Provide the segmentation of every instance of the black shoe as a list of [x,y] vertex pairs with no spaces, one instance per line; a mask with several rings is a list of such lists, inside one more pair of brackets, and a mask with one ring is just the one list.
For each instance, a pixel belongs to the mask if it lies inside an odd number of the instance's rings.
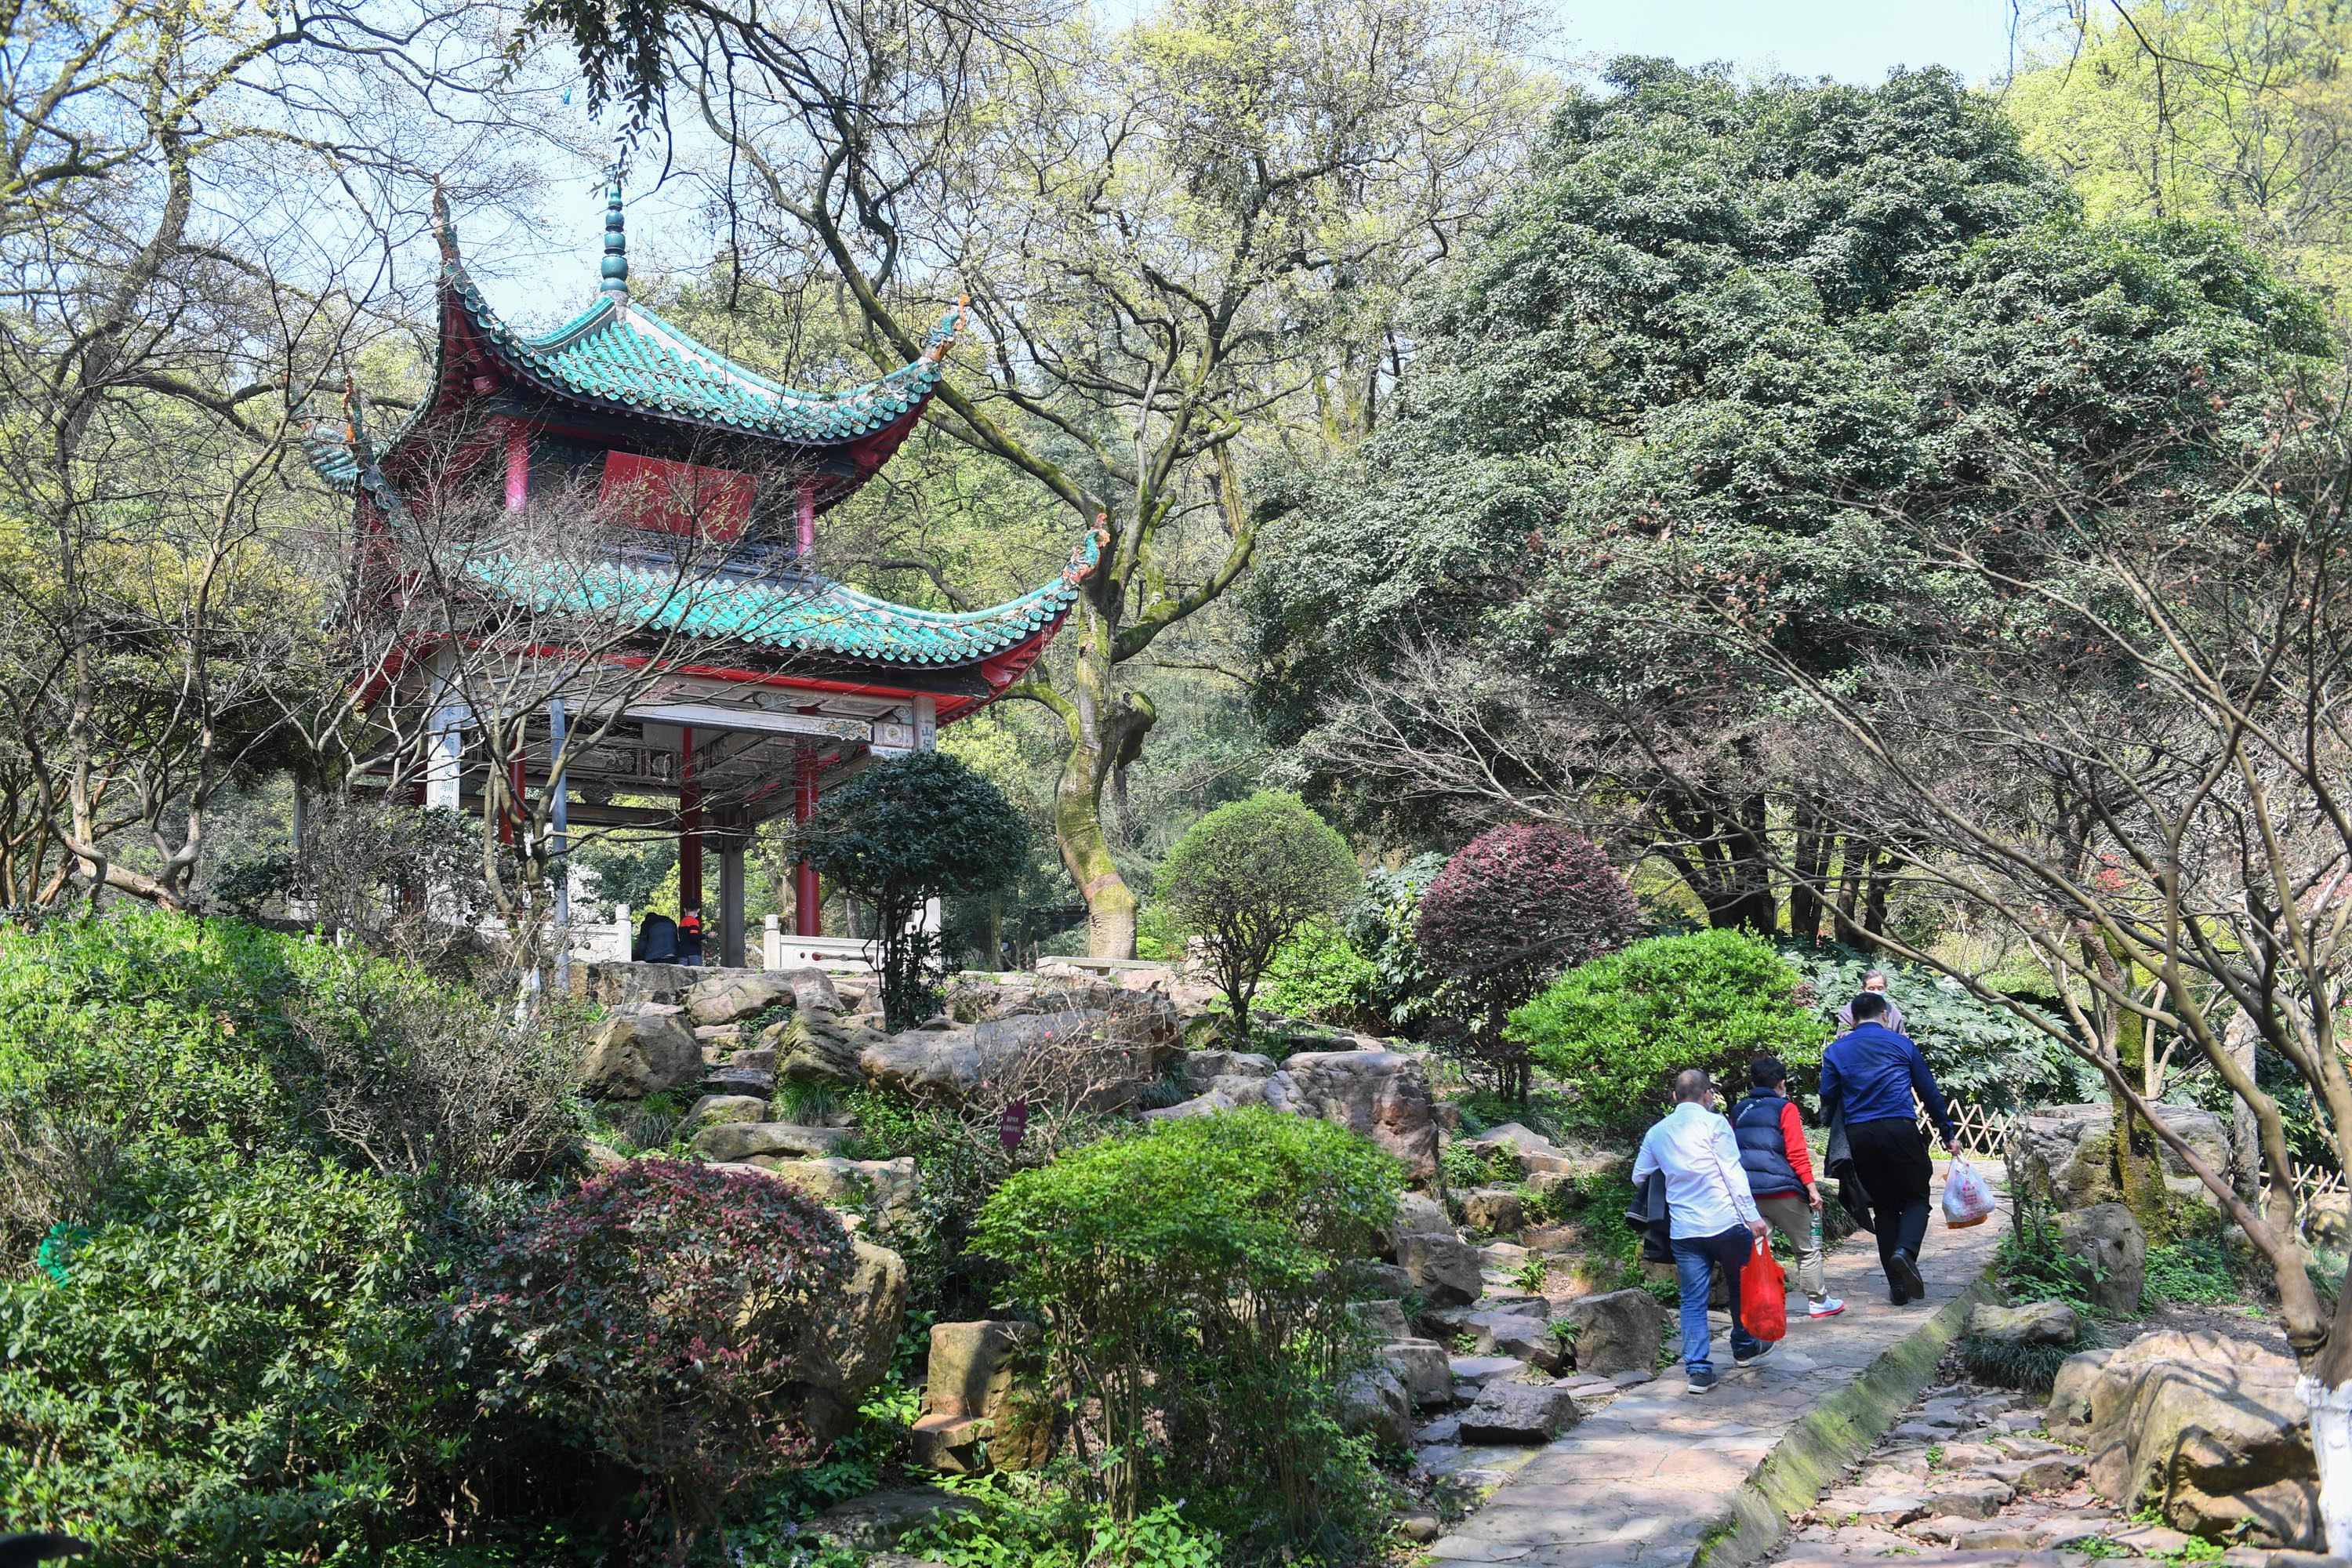
[[1711,1370],[1689,1370],[1687,1376],[1689,1393],[1696,1394],[1709,1393],[1717,1386],[1717,1375]]
[[1910,1299],[1900,1288],[1890,1287],[1887,1296],[1891,1306],[1899,1307],[1907,1304]]
[[1898,1248],[1892,1252],[1886,1261],[1886,1272],[1891,1285],[1913,1300],[1924,1300],[1926,1293],[1923,1280],[1913,1259],[1906,1250]]
[[1748,1365],[1766,1357],[1774,1347],[1774,1342],[1762,1342],[1751,1350],[1744,1352],[1735,1350],[1734,1360],[1737,1366]]

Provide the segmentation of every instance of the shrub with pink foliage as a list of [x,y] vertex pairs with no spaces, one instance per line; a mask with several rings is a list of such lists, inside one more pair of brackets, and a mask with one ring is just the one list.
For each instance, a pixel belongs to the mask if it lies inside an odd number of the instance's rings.
[[1505,1043],[1503,1033],[1507,1013],[1530,998],[1564,968],[1606,952],[1640,933],[1640,919],[1629,888],[1599,845],[1554,825],[1504,826],[1480,834],[1453,856],[1420,901],[1415,937],[1425,964],[1443,977],[1450,1000],[1463,1015],[1462,1053],[1493,1071],[1500,1089],[1525,1096],[1526,1055]]
[[668,1524],[667,1552],[679,1557],[740,1484],[811,1458],[813,1447],[791,1405],[796,1355],[815,1303],[838,1285],[851,1266],[852,1246],[837,1219],[793,1184],[667,1158],[624,1163],[554,1200],[509,1234],[468,1279],[451,1313],[482,1373],[485,1406],[532,1415],[590,1438],[601,1455],[643,1478],[652,1515]]

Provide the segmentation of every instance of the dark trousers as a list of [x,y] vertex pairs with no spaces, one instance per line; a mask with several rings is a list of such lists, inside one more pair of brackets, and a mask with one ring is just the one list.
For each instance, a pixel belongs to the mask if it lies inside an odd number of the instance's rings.
[[1889,1118],[1845,1124],[1855,1172],[1871,1200],[1882,1267],[1898,1247],[1916,1261],[1927,1229],[1932,1167],[1927,1144],[1913,1119]]

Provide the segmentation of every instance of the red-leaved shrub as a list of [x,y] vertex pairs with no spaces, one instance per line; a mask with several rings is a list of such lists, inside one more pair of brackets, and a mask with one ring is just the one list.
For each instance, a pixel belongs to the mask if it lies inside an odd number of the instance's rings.
[[667,1553],[678,1561],[742,1482],[810,1458],[813,1447],[790,1403],[796,1352],[817,1301],[848,1272],[852,1246],[838,1221],[798,1187],[766,1177],[666,1159],[640,1159],[613,1169],[549,1204],[501,1240],[469,1279],[451,1311],[481,1375],[485,1407],[541,1416],[643,1479],[653,1510],[669,1523]]
[[1423,897],[1416,915],[1416,940],[1425,964],[1440,975],[1464,1017],[1458,1047],[1465,1057],[1493,1071],[1498,1089],[1524,1096],[1527,1086],[1526,1057],[1502,1037],[1507,1013],[1534,995],[1564,968],[1612,950],[1639,933],[1639,916],[1629,888],[1598,845],[1558,826],[1538,824],[1500,826],[1480,834],[1454,855]]

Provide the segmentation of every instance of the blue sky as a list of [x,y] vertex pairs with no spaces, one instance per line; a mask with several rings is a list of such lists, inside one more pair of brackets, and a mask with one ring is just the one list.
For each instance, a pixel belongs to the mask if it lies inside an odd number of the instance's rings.
[[[1553,55],[1566,63],[1593,65],[1621,52],[1664,55],[1686,64],[1726,59],[1743,73],[1784,72],[1806,79],[1826,76],[1854,83],[1876,83],[1896,66],[1946,65],[1979,87],[2007,73],[2012,14],[2011,0],[1559,0]],[[515,247],[539,250],[542,263],[481,279],[494,303],[532,326],[551,325],[593,299],[604,204],[594,193],[593,172],[583,168],[572,189],[550,198],[543,226]],[[633,191],[629,222],[635,247],[698,254],[702,243],[682,205],[693,199],[687,186],[654,193]],[[1099,0],[1123,12],[1146,8],[1150,0]],[[647,159],[641,173],[648,175],[656,163]]]
[[1621,0],[1616,4],[1563,0],[1557,12],[1564,45],[1577,58],[1601,58],[1619,53],[1663,54],[1686,64],[1725,58],[1743,70],[1875,83],[1895,66],[1947,65],[1978,87],[2007,72],[2012,10],[2007,0]]

